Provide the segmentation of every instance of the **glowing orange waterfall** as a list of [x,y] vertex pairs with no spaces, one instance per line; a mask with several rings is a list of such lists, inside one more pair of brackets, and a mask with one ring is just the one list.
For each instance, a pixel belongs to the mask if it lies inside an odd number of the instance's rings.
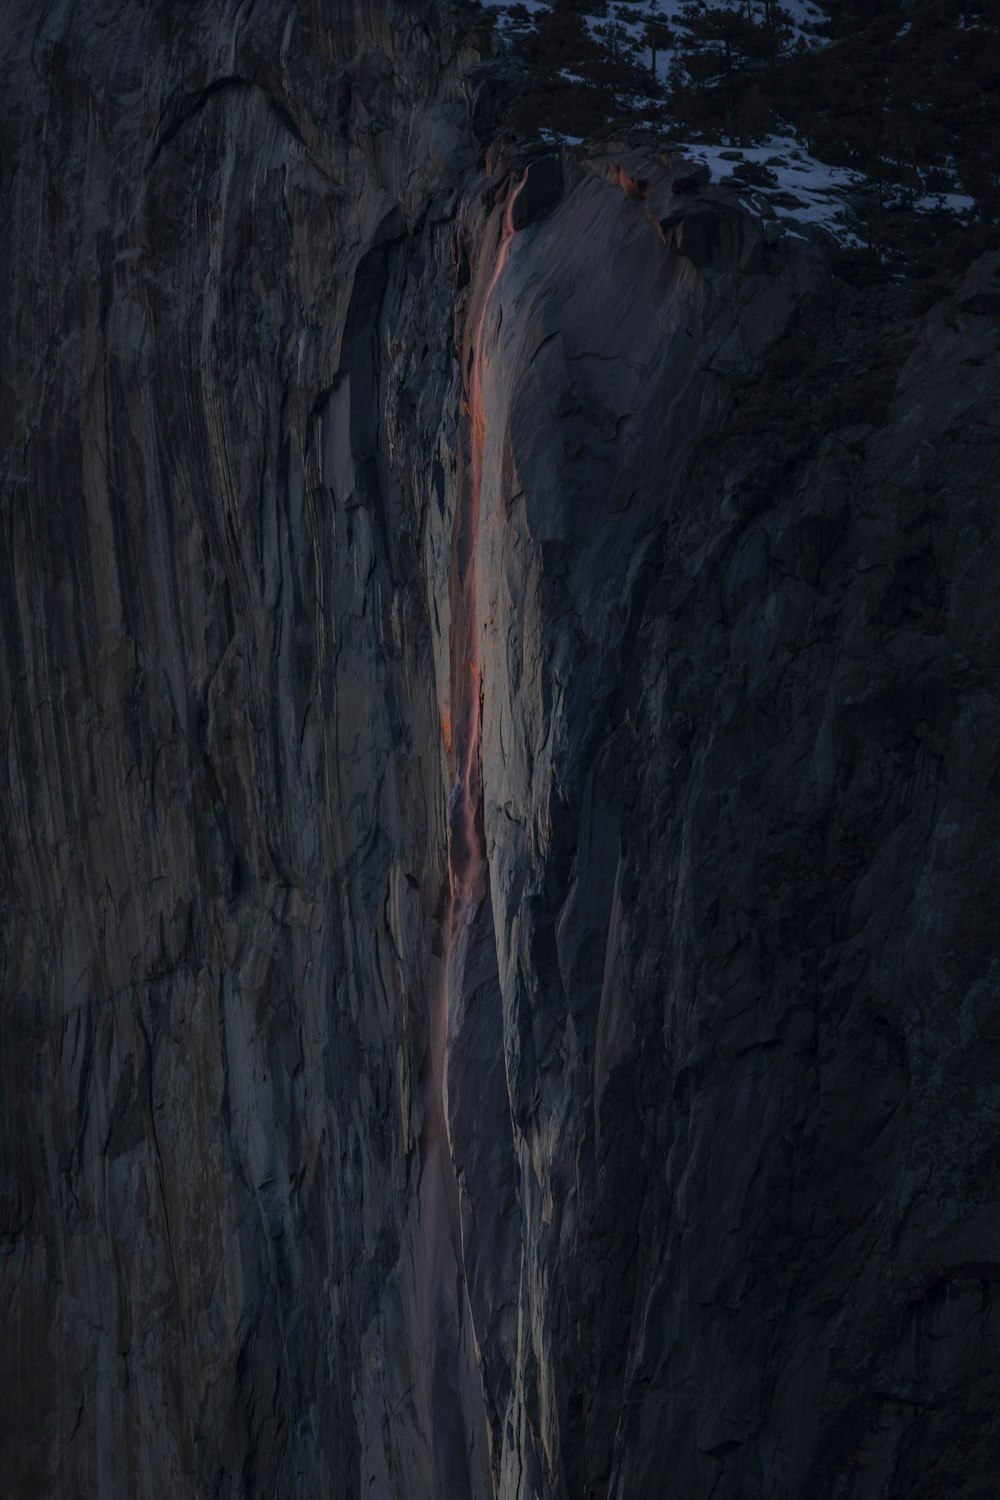
[[476,557],[486,436],[486,414],[483,395],[483,379],[487,358],[485,346],[487,323],[498,286],[506,266],[516,231],[513,223],[515,206],[525,183],[523,177],[507,202],[501,239],[492,274],[483,294],[465,367],[467,374],[466,400],[470,419],[469,475],[459,474],[459,504],[453,539],[451,590],[451,620],[452,731],[456,775],[449,806],[449,905],[445,935],[445,957],[453,958],[456,942],[484,892],[485,849],[480,817],[481,776],[480,747],[482,692],[480,668]]
[[442,925],[443,950],[441,995],[431,1025],[432,1080],[423,1144],[430,1149],[439,1138],[444,1121],[443,1092],[450,994],[453,982],[461,979],[465,933],[486,891],[485,847],[480,808],[481,792],[480,737],[482,703],[475,554],[477,543],[486,434],[483,378],[487,357],[485,343],[488,319],[516,232],[513,220],[515,204],[524,184],[523,178],[512,194],[505,211],[502,234],[490,280],[483,291],[463,365],[466,377],[465,402],[469,417],[468,467],[459,453],[458,495],[452,542],[452,558],[449,584],[451,611],[451,713],[442,723],[455,775],[448,804],[448,897]]
[[442,710],[441,726],[454,776],[448,807],[448,890],[442,925],[441,982],[430,1018],[428,1072],[424,1079],[424,1121],[419,1143],[418,1257],[424,1268],[417,1282],[419,1363],[427,1378],[427,1493],[465,1496],[479,1493],[467,1465],[474,1448],[481,1460],[487,1440],[484,1424],[473,1442],[472,1429],[485,1421],[478,1396],[474,1419],[463,1400],[463,1390],[480,1390],[462,1262],[459,1196],[447,1127],[445,1068],[450,1010],[460,997],[472,924],[489,889],[481,808],[480,732],[481,695],[475,559],[486,434],[483,382],[487,320],[514,237],[513,210],[520,185],[507,206],[496,262],[482,296],[465,352],[466,402],[470,423],[467,471],[461,444],[449,585],[451,612],[451,703]]

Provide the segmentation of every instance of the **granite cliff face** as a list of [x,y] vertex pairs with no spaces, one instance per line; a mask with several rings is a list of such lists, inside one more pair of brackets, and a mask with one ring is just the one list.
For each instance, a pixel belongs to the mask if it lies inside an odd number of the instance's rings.
[[902,288],[854,289],[833,277],[823,247],[770,229],[658,151],[539,153],[492,136],[508,80],[484,33],[429,4],[153,5],[8,6],[0,153],[4,195],[0,708],[5,735],[0,892],[0,1491],[4,1496],[427,1497],[594,1500],[991,1496],[1000,1452],[998,787],[998,258],[983,257],[945,300],[918,317]]

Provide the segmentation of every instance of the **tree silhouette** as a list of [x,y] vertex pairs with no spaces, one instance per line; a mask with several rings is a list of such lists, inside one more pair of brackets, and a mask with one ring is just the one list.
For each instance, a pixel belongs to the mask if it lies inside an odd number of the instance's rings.
[[770,116],[768,102],[762,91],[761,74],[768,74],[773,94],[776,65],[792,34],[789,14],[774,0],[684,0],[674,23],[678,52],[674,75],[674,104],[680,116],[697,128],[723,129],[731,140],[757,135]]

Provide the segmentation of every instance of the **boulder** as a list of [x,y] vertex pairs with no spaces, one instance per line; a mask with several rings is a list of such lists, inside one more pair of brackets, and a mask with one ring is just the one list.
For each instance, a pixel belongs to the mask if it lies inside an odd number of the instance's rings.
[[521,230],[550,212],[561,199],[564,189],[563,169],[560,157],[550,153],[530,163],[526,169],[523,185],[517,195],[512,209],[512,225],[517,230]]
[[673,211],[657,221],[659,232],[672,253],[685,257],[700,269],[710,269],[718,271],[759,270],[762,260],[763,235],[753,220],[734,206],[712,202]]
[[733,168],[733,175],[752,186],[765,187],[778,187],[778,179],[775,173],[763,164],[751,161],[744,161]]
[[480,145],[484,145],[492,139],[524,85],[525,77],[524,71],[513,64],[506,58],[489,60],[470,69],[465,82],[469,107],[469,117],[473,135]]
[[672,188],[675,193],[684,194],[693,192],[707,185],[711,179],[711,171],[706,163],[686,160],[678,163],[671,163],[672,173]]
[[805,201],[788,191],[781,191],[770,194],[770,201],[774,207],[790,210],[806,207]]
[[989,317],[1000,317],[1000,292],[978,291],[958,302],[957,307],[958,312]]

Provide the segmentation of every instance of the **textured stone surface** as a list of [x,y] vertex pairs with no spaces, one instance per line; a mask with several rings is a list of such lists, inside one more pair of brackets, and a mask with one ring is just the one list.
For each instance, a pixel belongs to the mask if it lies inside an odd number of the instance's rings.
[[414,1227],[429,996],[436,990],[435,917],[443,871],[443,777],[432,643],[435,580],[446,579],[456,377],[451,349],[451,200],[469,158],[459,58],[418,7],[154,6],[8,6],[3,162],[9,219],[4,275],[2,608],[3,620],[2,1158],[2,1492],[13,1495],[341,1495],[361,1492],[371,1472],[408,1474],[395,1491],[436,1492],[425,1353],[417,1338],[420,1236]]
[[[0,811],[0,1492],[5,1496],[363,1496],[594,1500],[990,1496],[997,1464],[1000,1074],[995,900],[999,844],[997,257],[921,318],[894,287],[860,292],[832,279],[818,247],[763,233],[722,191],[692,181],[677,204],[666,164],[628,152],[542,161],[497,269],[509,197],[526,164],[510,143],[479,157],[507,81],[479,37],[427,5],[155,6],[8,6],[0,162],[9,221],[2,277],[0,596],[5,773]],[[446,894],[471,661],[480,703],[482,883],[452,944]],[[466,518],[478,412],[483,431],[477,524]]]

